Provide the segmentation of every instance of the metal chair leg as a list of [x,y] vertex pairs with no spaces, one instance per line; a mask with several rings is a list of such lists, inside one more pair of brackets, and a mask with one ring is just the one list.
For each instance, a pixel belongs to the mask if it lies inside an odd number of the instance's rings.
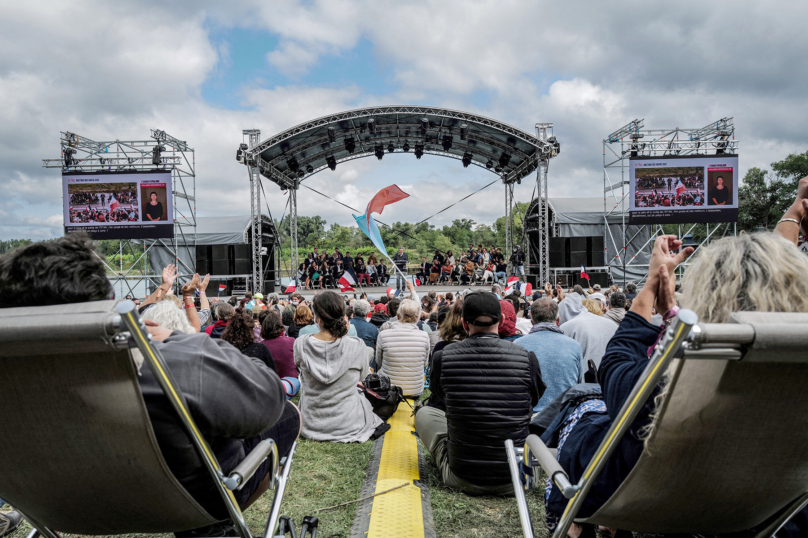
[[281,505],[285,491],[286,486],[291,470],[292,463],[297,444],[296,441],[292,446],[287,457],[280,475],[278,478],[269,519],[263,535],[264,538],[272,538],[278,523]]
[[512,440],[509,439],[505,441],[505,447],[511,476],[519,513],[524,538],[534,538],[534,532],[523,485],[520,477],[519,460]]

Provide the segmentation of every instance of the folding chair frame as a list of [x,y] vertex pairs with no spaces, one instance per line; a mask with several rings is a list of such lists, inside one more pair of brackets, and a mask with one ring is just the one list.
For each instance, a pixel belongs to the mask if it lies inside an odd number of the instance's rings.
[[[515,447],[511,439],[504,442],[514,488],[524,537],[533,538],[534,534],[525,494],[526,487],[522,476],[523,462],[531,462],[531,453],[543,470],[569,501],[552,538],[561,538],[565,537],[590,489],[608,460],[661,379],[670,363],[685,342],[698,342],[701,329],[697,326],[698,318],[694,312],[683,309],[672,322],[646,367],[578,483],[572,485],[568,475],[557,461],[557,457],[542,441],[537,435],[529,434],[523,451]],[[758,530],[754,538],[772,537],[779,529],[808,504],[808,493],[797,498],[784,508],[764,527]],[[688,355],[689,359],[710,359],[714,357],[711,349],[704,349]],[[739,350],[737,358],[742,358]]]
[[[198,454],[211,476],[216,487],[241,538],[253,538],[251,534],[233,492],[241,488],[254,474],[263,461],[272,456],[272,480],[269,487],[276,491],[264,534],[264,538],[271,538],[277,526],[281,503],[290,471],[296,443],[292,447],[288,456],[280,461],[277,447],[272,439],[267,439],[258,444],[236,468],[228,476],[224,475],[215,456],[193,420],[184,398],[172,376],[160,352],[151,345],[151,338],[132,301],[122,301],[115,308],[121,319],[115,319],[114,326],[117,333],[113,340],[119,348],[126,349],[137,347],[145,359],[162,389],[176,411]],[[31,520],[34,530],[29,534],[29,538],[39,535],[49,538],[58,538],[58,533]]]

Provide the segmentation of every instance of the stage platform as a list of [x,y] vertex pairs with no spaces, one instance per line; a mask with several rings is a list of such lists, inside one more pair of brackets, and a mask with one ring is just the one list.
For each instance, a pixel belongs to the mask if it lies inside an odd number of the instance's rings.
[[[470,288],[475,291],[479,289],[491,291],[491,283],[484,285],[477,284],[469,285],[428,285],[418,286],[416,290],[419,296],[423,296],[433,290],[440,295],[449,292],[455,293]],[[378,299],[383,296],[388,288],[394,288],[394,286],[364,286],[361,288],[357,285],[354,292],[343,293],[329,287],[328,291],[335,291],[343,295],[351,296],[355,293],[357,298],[364,292],[374,299]],[[319,293],[326,290],[307,290],[299,288],[296,290],[304,296],[309,301],[314,295],[315,291]],[[276,287],[276,292],[284,298],[289,296],[279,292]]]

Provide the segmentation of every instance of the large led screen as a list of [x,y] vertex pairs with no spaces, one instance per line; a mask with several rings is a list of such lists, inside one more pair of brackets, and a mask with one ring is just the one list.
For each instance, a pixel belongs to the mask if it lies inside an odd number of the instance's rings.
[[152,239],[173,237],[173,207],[171,173],[167,172],[127,172],[63,173],[64,226],[66,234],[82,231],[87,233],[94,239]]
[[643,157],[630,159],[630,224],[662,224],[736,222],[738,217],[738,155],[688,156]]

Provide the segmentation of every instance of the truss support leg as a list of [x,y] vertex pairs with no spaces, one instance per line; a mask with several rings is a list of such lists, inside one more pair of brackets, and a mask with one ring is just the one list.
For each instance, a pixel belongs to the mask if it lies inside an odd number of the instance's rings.
[[294,186],[296,187],[289,190],[290,202],[290,225],[291,247],[291,265],[292,273],[296,274],[299,265],[298,258],[298,241],[297,212],[297,185]]
[[[260,206],[261,178],[258,167],[248,167],[250,178],[251,200],[251,231],[252,235],[251,242],[251,257],[252,261],[251,274],[251,283],[253,293],[263,293],[263,267],[261,262],[262,240],[262,219]],[[249,144],[250,150],[260,142],[260,130],[251,130],[246,133],[249,137]]]

